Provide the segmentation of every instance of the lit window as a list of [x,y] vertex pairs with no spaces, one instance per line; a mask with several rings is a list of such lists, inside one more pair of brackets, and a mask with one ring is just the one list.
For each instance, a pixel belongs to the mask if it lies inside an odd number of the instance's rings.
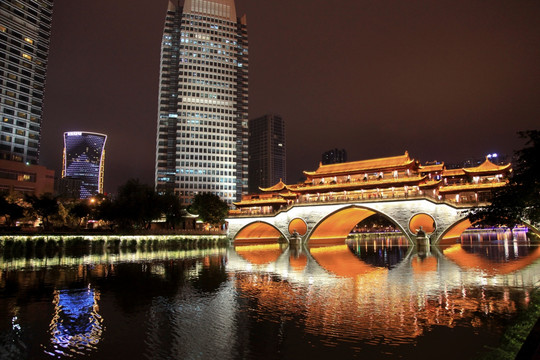
[[34,44],[34,41],[31,39],[27,37],[24,38],[24,39],[27,43],[32,44]]
[[28,60],[32,60],[32,56],[28,55],[29,54],[22,53],[23,58],[27,59]]
[[7,31],[6,27],[5,27],[1,25],[0,26],[0,32],[6,32]]

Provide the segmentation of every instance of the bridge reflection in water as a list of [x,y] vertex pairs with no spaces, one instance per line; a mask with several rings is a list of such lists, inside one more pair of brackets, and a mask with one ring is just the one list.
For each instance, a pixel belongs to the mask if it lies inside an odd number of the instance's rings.
[[453,327],[457,326],[478,327],[487,325],[495,319],[513,314],[528,304],[530,291],[540,280],[540,248],[531,246],[523,232],[465,234],[459,243],[442,247],[432,247],[423,251],[409,244],[403,236],[374,235],[352,240],[343,245],[319,246],[293,248],[278,244],[237,246],[228,255],[228,269],[235,273],[236,286],[245,296],[258,298],[259,310],[271,314],[280,313],[286,316],[303,315],[306,329],[314,334],[325,334],[341,341],[364,339],[371,345],[386,343],[412,343],[415,338],[436,326]]
[[60,254],[54,258],[0,258],[0,318],[8,321],[0,321],[0,354],[4,350],[14,358],[43,358],[44,353],[59,358],[77,357],[112,358],[122,349],[122,358],[268,358],[280,352],[283,359],[312,358],[400,358],[431,359],[435,351],[444,348],[444,354],[437,354],[438,358],[472,357],[487,345],[495,346],[509,320],[536,298],[531,292],[540,282],[540,248],[528,242],[524,232],[466,233],[460,241],[442,246],[417,247],[400,235],[359,235],[343,244],[300,246],[270,243],[172,251],[144,251],[90,254],[73,258]]

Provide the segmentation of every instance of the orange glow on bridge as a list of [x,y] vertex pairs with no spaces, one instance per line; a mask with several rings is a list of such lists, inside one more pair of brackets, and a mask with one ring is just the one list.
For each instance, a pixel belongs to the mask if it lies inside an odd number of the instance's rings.
[[260,222],[257,222],[250,224],[244,228],[238,233],[234,239],[235,243],[251,243],[272,242],[276,242],[280,238],[281,234],[276,228],[266,223]]
[[453,226],[450,230],[446,232],[441,240],[441,242],[445,240],[456,239],[460,237],[462,233],[472,225],[469,219],[465,219]]
[[435,223],[434,219],[430,216],[426,214],[417,214],[410,220],[409,227],[411,233],[416,234],[421,227],[425,233],[430,234],[435,230]]
[[290,234],[292,234],[295,230],[302,236],[306,234],[307,230],[307,224],[302,219],[296,218],[290,222],[288,229]]
[[319,242],[329,239],[336,240],[336,239],[345,240],[354,226],[375,213],[374,211],[356,207],[351,207],[332,214],[325,219],[318,225],[310,236],[310,243]]

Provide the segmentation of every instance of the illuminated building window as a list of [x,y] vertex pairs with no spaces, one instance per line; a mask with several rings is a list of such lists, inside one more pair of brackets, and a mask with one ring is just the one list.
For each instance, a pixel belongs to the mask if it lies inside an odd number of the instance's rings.
[[32,56],[29,55],[25,53],[22,53],[22,57],[28,60],[32,60]]
[[24,39],[27,43],[32,44],[34,44],[34,41],[31,39],[27,37],[24,38]]

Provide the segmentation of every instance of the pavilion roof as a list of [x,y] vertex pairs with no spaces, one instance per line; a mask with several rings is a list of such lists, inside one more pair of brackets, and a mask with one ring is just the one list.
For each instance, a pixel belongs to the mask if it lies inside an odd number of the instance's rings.
[[495,173],[500,172],[502,172],[510,169],[511,164],[509,163],[505,165],[497,165],[493,163],[486,157],[486,160],[480,165],[476,167],[466,168],[463,169],[465,173],[470,174]]
[[443,162],[439,164],[427,165],[420,165],[419,170],[419,172],[423,173],[424,172],[430,172],[443,171],[445,168],[444,162]]
[[304,171],[304,175],[311,177],[318,177],[340,175],[351,173],[358,173],[362,172],[405,167],[415,162],[415,160],[410,158],[408,152],[405,152],[404,155],[382,158],[372,159],[350,162],[324,165],[320,164],[317,170],[311,172],[309,171]]
[[287,186],[280,178],[280,181],[274,185],[270,187],[266,188],[263,188],[259,187],[260,190],[264,192],[273,192],[280,191],[287,188]]
[[290,191],[282,193],[279,194],[279,195],[284,198],[295,198],[299,195],[298,194]]
[[445,186],[441,186],[439,189],[439,193],[449,193],[466,191],[483,190],[502,187],[508,183],[505,181],[501,181],[499,182],[486,183],[470,184],[457,185]]
[[442,182],[442,180],[431,180],[421,184],[419,184],[420,189],[421,188],[425,188],[434,187],[440,185]]
[[464,176],[465,174],[464,170],[461,168],[457,168],[459,169],[444,169],[443,174],[441,174],[445,177],[456,176]]

